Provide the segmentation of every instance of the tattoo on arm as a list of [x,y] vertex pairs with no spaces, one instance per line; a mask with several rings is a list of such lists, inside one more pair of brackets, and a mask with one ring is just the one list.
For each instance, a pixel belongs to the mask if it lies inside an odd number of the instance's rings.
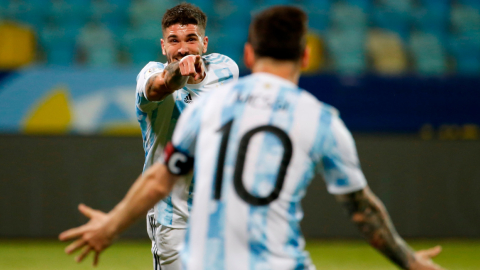
[[360,191],[343,195],[337,195],[336,198],[347,210],[350,217],[370,244],[396,264],[403,269],[409,269],[411,263],[415,261],[415,253],[404,241],[397,233],[383,204],[367,187]]
[[178,62],[173,62],[166,67],[163,73],[163,83],[160,87],[155,84],[155,80],[162,74],[160,73],[156,74],[150,77],[147,82],[146,87],[146,92],[150,94],[156,94],[156,100],[161,100],[176,90],[181,89],[187,83],[188,77],[181,75]]
[[170,93],[183,87],[184,87],[188,80],[188,76],[182,76],[180,72],[179,63],[180,62],[174,62],[169,64],[168,64],[166,68],[165,69],[164,76],[164,80],[166,87],[170,92]]

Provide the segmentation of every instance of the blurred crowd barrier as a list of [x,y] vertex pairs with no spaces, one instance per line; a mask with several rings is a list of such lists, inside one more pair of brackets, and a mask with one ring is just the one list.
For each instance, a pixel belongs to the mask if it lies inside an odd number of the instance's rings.
[[[328,74],[319,75],[301,76],[300,86],[306,89],[319,99],[337,108],[349,129],[355,132],[419,133],[420,137],[426,140],[434,139],[447,140],[480,140],[480,105],[478,107],[480,78],[454,76],[448,77],[432,77],[426,78],[419,76],[388,77],[376,75],[367,75],[354,78]],[[139,69],[131,68],[86,69],[73,67],[67,68],[40,68],[39,67],[12,72],[0,72],[0,133],[21,134],[68,134],[91,135],[141,135],[135,112],[135,97],[136,79]]]
[[[246,0],[239,1],[226,0],[194,0],[188,1],[199,6],[209,17],[207,33],[210,39],[209,51],[223,53],[235,60],[243,67],[242,59],[243,45],[246,40],[250,16],[261,9],[274,4],[292,4],[303,7],[308,12],[310,32],[309,40],[313,53],[313,63],[306,71],[310,73],[333,72],[348,76],[353,76],[371,72],[386,75],[394,75],[415,73],[427,76],[435,76],[449,74],[459,74],[475,76],[480,74],[480,1],[476,0]],[[181,2],[176,0],[50,0],[0,0],[0,29],[7,27],[8,31],[0,30],[0,48],[7,47],[14,42],[25,47],[0,51],[16,59],[0,56],[0,68],[13,68],[30,63],[52,66],[65,66],[78,65],[88,67],[141,66],[152,60],[166,60],[161,54],[159,38],[161,37],[161,19],[165,10]],[[25,28],[32,33],[27,35]]]

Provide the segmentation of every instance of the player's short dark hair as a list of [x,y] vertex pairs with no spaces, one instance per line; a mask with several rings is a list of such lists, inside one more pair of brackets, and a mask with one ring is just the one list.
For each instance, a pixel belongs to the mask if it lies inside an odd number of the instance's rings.
[[308,30],[307,21],[307,16],[305,12],[299,8],[291,6],[274,6],[263,11],[255,16],[250,26],[249,31],[248,41],[252,46],[257,57],[270,57],[279,60],[286,60],[297,61],[302,57],[306,44],[306,35]]
[[189,3],[182,3],[177,5],[172,8],[167,10],[164,15],[162,21],[162,30],[164,30],[172,25],[177,24],[185,25],[190,24],[194,24],[204,31],[205,31],[207,23],[207,17],[205,13],[201,9],[196,6]]

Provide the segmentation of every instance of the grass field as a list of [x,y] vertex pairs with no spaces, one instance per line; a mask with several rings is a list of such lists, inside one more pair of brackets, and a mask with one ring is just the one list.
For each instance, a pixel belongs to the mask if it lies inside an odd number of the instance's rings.
[[[73,260],[73,256],[67,256],[62,252],[66,244],[51,240],[0,240],[0,270],[12,270],[23,269],[28,270],[65,269],[92,269],[91,260],[87,258],[86,262],[77,265]],[[313,240],[308,242],[307,247],[315,264],[317,269],[342,270],[381,270],[398,269],[362,241],[327,241]],[[443,245],[443,251],[436,261],[447,269],[462,270],[480,270],[480,240],[472,241],[447,240],[431,241],[416,241],[409,241],[415,249],[426,248],[438,244]],[[148,241],[120,241],[107,250],[101,257],[98,269],[111,270],[135,269],[146,270],[151,270],[152,266]]]

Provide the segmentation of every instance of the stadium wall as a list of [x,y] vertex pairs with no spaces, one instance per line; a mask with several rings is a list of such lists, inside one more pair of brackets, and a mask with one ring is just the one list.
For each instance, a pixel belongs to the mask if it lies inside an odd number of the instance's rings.
[[[136,137],[82,136],[46,136],[0,135],[0,216],[0,237],[55,237],[63,230],[82,223],[86,220],[76,211],[76,206],[81,202],[103,210],[109,210],[121,199],[137,176],[141,173],[144,157],[141,138]],[[480,141],[444,141],[436,140],[424,141],[412,136],[382,135],[355,135],[362,167],[372,189],[385,203],[399,232],[405,237],[457,237],[480,238],[480,205],[476,196],[480,193]],[[322,179],[314,179],[303,202],[305,217],[301,225],[306,237],[325,238],[344,238],[359,237],[356,231],[332,196],[327,195]],[[129,237],[146,237],[145,225],[143,221],[124,234]]]

